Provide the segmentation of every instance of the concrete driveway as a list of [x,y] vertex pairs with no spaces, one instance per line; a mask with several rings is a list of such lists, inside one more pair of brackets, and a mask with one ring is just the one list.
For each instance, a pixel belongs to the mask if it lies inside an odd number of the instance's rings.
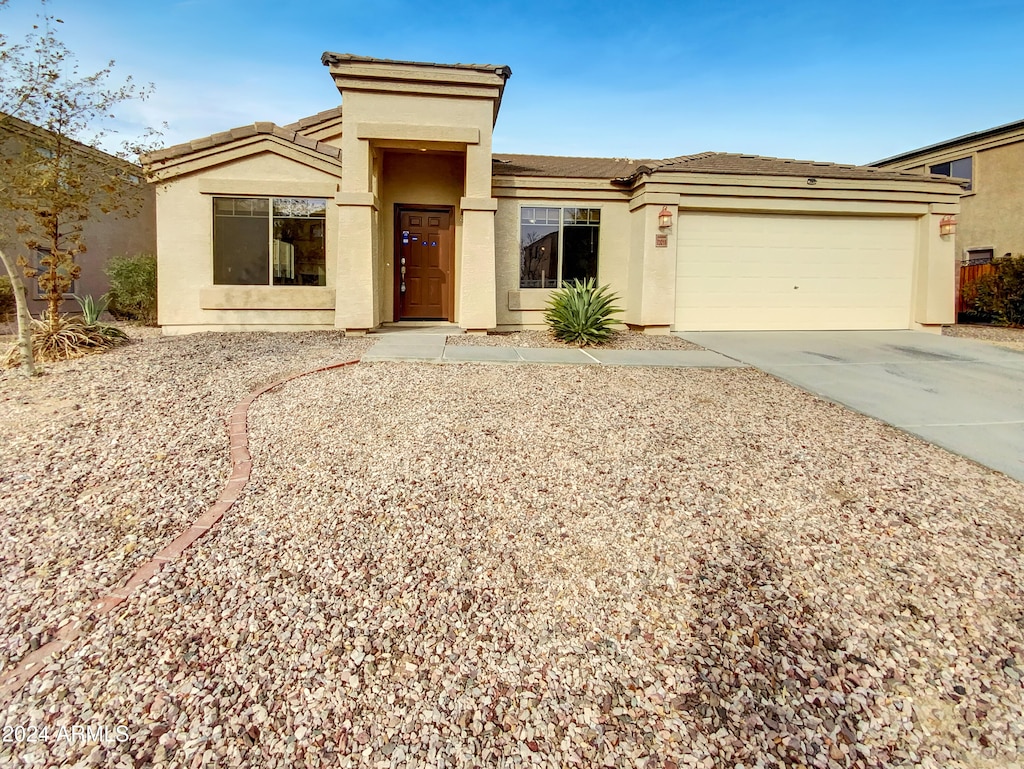
[[679,336],[712,350],[757,367],[803,389],[886,422],[933,443],[1024,482],[1024,354],[969,340],[909,331],[846,331],[842,332],[717,332],[683,333]]

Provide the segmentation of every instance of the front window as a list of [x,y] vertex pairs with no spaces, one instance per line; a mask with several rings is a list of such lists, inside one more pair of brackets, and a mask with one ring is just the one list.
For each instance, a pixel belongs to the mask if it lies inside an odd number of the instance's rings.
[[214,283],[220,285],[273,285],[326,286],[326,259],[325,240],[326,198],[214,198]]
[[565,282],[590,278],[597,280],[600,209],[585,208],[524,207],[521,211],[520,272],[520,288],[557,288]]
[[960,159],[935,165],[929,167],[929,172],[933,174],[962,179],[966,179],[970,182],[966,187],[967,192],[973,189],[973,164],[971,156]]

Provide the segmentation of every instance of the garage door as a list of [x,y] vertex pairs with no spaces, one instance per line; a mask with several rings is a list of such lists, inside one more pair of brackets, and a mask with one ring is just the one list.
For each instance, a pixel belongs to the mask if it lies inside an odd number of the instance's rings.
[[913,262],[916,232],[915,219],[901,218],[683,213],[678,220],[675,326],[676,330],[752,330],[901,329],[910,326]]

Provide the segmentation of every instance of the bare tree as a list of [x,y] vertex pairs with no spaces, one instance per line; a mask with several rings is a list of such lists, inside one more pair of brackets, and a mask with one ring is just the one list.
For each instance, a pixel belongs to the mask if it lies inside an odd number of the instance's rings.
[[[31,323],[23,278],[36,279],[49,307],[43,317],[51,333],[57,329],[61,304],[81,270],[75,258],[86,250],[81,228],[94,212],[131,214],[142,203],[142,176],[128,160],[150,146],[157,133],[149,129],[141,140],[124,143],[114,157],[98,149],[110,132],[107,127],[117,105],[130,100],[147,98],[153,86],[138,87],[130,76],[118,85],[110,85],[114,61],[93,74],[82,74],[72,53],[54,32],[62,21],[47,13],[46,0],[41,0],[38,21],[19,45],[0,35],[0,133],[8,145],[0,160],[0,204],[16,214],[16,238],[40,258],[37,266],[21,255],[16,261],[17,270],[8,255],[0,255],[14,286],[18,310],[18,340],[23,373],[33,374]],[[10,0],[0,0],[1,11]]]

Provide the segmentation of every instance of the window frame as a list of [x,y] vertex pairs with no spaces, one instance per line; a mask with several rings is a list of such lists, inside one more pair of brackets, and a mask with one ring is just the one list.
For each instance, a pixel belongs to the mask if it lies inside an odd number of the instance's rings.
[[[211,195],[212,222],[210,243],[211,251],[210,263],[212,284],[216,286],[246,286],[279,289],[302,288],[323,288],[328,285],[327,230],[327,212],[329,208],[329,199],[323,196],[311,195],[263,195],[222,193]],[[238,200],[261,201],[266,202],[267,234],[267,283],[218,283],[216,279],[217,273],[216,265],[217,255],[216,241],[218,212],[217,208],[218,202],[223,200],[238,201]],[[300,283],[294,284],[275,284],[275,220],[289,218],[308,219],[320,225],[323,250],[323,284],[304,285]],[[289,200],[317,201],[322,202],[323,216],[279,216],[275,214],[275,202]]]
[[[968,178],[969,182],[969,186],[963,190],[962,195],[975,194],[977,185],[976,160],[976,153],[971,152],[964,155],[954,157],[948,160],[930,162],[926,165],[926,169],[929,174],[944,176],[951,179],[958,178]],[[963,177],[953,174],[952,169],[953,164],[965,160],[970,161],[971,171],[969,177]],[[943,166],[949,166],[949,173],[942,173],[934,169]]]
[[[518,211],[518,270],[519,274],[518,289],[552,291],[564,287],[565,281],[563,277],[564,261],[565,231],[566,227],[592,227],[597,230],[596,268],[595,281],[599,281],[601,258],[601,238],[600,234],[603,217],[603,206],[590,203],[577,204],[555,203],[549,204],[537,203],[535,204],[520,204]],[[557,238],[558,242],[557,255],[557,275],[554,286],[523,286],[523,242],[522,229],[524,225],[524,213],[526,209],[558,210]],[[566,225],[566,210],[597,211],[597,221],[581,223],[573,221]]]

